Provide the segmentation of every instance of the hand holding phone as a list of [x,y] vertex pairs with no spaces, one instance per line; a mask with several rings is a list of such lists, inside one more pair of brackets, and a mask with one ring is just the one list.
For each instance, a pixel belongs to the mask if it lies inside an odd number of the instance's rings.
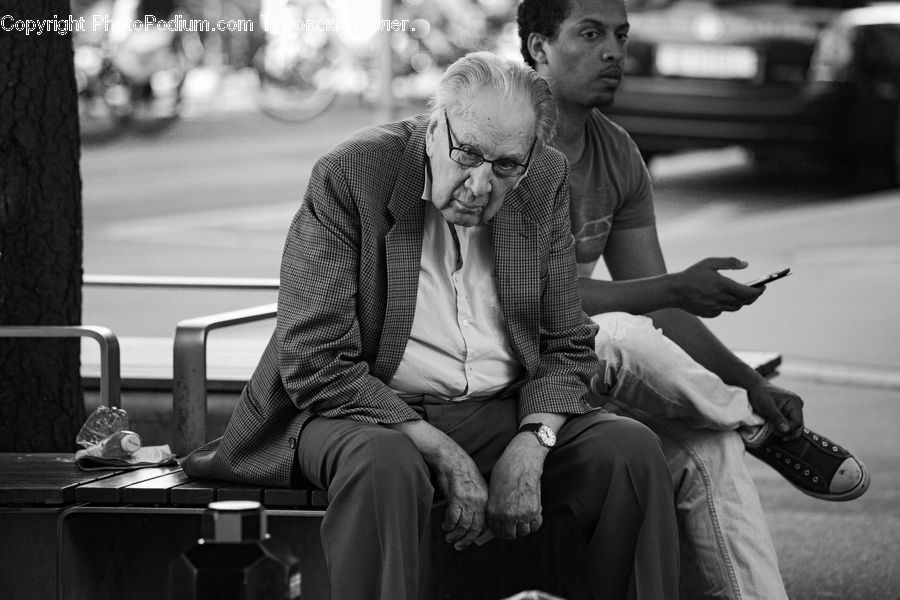
[[751,287],[761,287],[766,285],[771,282],[778,280],[790,274],[790,268],[786,268],[784,269],[767,275],[747,283],[744,285]]

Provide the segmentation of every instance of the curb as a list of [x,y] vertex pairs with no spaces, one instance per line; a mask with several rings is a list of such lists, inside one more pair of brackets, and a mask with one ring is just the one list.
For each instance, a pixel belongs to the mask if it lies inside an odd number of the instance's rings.
[[834,385],[893,390],[900,391],[900,369],[865,365],[858,365],[828,361],[794,358],[786,358],[778,370],[779,374],[804,380]]

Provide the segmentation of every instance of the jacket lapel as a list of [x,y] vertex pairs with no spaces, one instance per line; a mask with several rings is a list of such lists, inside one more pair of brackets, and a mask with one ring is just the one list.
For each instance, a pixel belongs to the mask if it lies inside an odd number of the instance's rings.
[[385,237],[387,288],[384,315],[384,324],[378,353],[371,373],[384,381],[391,379],[401,360],[407,343],[415,312],[421,258],[424,218],[424,202],[421,198],[424,185],[425,134],[428,120],[423,117],[418,123],[410,138],[402,158],[397,177],[388,205],[388,210],[393,222]]
[[495,279],[507,329],[514,351],[530,377],[538,367],[540,320],[540,227],[533,219],[521,194],[514,191],[508,193],[500,210],[490,222],[494,252]]

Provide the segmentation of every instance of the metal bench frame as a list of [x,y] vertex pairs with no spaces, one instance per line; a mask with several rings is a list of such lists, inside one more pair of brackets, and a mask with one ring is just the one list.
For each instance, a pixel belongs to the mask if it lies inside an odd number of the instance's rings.
[[[21,461],[18,468],[28,468],[28,460],[46,468],[47,481],[38,481],[40,473],[29,483],[16,488],[0,489],[0,516],[26,510],[43,512],[56,520],[57,597],[63,599],[66,569],[65,540],[74,543],[73,519],[120,515],[174,517],[201,515],[207,503],[217,500],[258,500],[272,517],[303,517],[310,527],[326,513],[327,497],[323,490],[273,489],[220,482],[192,480],[177,467],[146,468],[134,471],[79,473],[73,464],[65,470],[66,461],[71,462],[71,455],[26,455],[0,454],[0,464],[9,465]],[[173,449],[180,457],[206,442],[207,382],[207,341],[210,331],[277,317],[277,303],[183,320],[177,324],[173,349]],[[42,327],[38,326],[0,327],[0,337],[91,337],[101,345],[101,403],[119,407],[121,392],[119,345],[114,333],[105,327],[89,326]],[[181,278],[131,278],[124,284],[154,287],[233,288],[276,289],[278,284],[269,280],[185,280]],[[766,352],[762,357],[754,357],[757,369],[764,375],[772,376],[780,363],[780,355]],[[121,286],[122,278],[86,278],[93,285]]]
[[89,325],[77,326],[0,326],[0,338],[61,338],[88,337],[94,339],[100,346],[101,371],[100,386],[101,403],[111,407],[119,407],[121,398],[120,357],[118,340],[114,333],[106,327]]

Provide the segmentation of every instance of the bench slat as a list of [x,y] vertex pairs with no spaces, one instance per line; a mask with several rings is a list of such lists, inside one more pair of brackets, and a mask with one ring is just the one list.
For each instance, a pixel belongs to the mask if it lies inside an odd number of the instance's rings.
[[91,502],[111,504],[117,504],[122,502],[122,491],[125,487],[172,473],[181,469],[175,465],[163,467],[149,467],[120,473],[105,479],[79,486],[75,491],[75,500],[79,502]]
[[216,491],[227,484],[225,482],[216,480],[198,480],[189,480],[185,483],[173,488],[170,493],[170,500],[173,505],[206,505],[216,500]]
[[293,489],[272,488],[264,490],[264,505],[269,508],[273,507],[296,508],[306,508],[310,506],[309,490],[303,489]]
[[240,484],[230,484],[220,487],[216,492],[216,500],[221,501],[242,500],[262,502],[262,488],[256,486],[252,486]]
[[321,508],[327,507],[328,503],[327,492],[323,490],[313,490],[310,494],[310,504],[312,507]]
[[190,477],[180,470],[173,473],[128,486],[122,490],[122,502],[130,504],[150,504],[163,505],[168,504],[171,488],[186,482]]
[[59,505],[75,502],[75,491],[78,486],[107,478],[112,474],[108,472],[87,472],[79,470],[75,465],[73,454],[34,454],[0,453],[0,503],[5,504]]

